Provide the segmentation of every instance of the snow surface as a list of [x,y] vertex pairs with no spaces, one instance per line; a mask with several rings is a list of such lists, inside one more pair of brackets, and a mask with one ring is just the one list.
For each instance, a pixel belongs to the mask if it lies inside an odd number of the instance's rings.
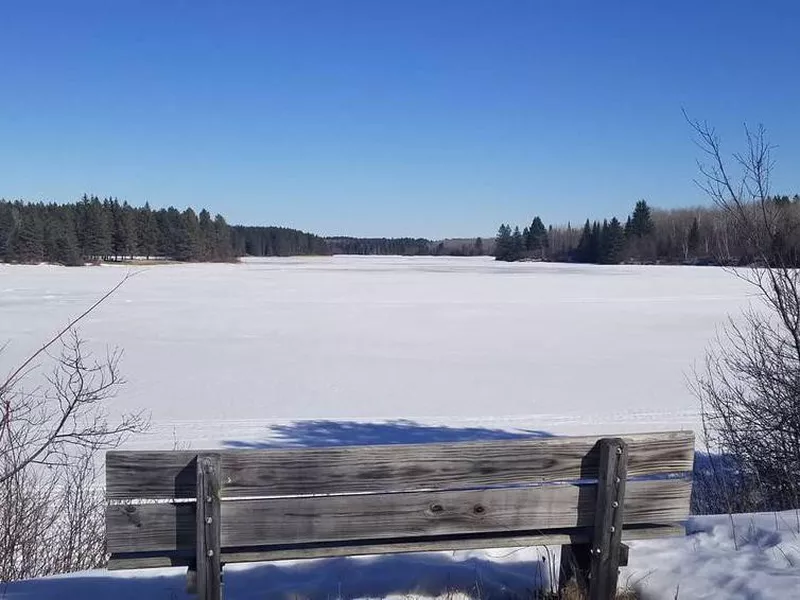
[[[225,597],[229,600],[294,599],[317,600],[368,598],[410,599],[420,597],[497,599],[502,598],[529,599],[534,589],[549,589],[551,568],[559,559],[542,548],[469,552],[448,552],[372,557],[324,559],[225,566]],[[687,525],[688,536],[631,543],[630,566],[620,570],[620,584],[636,591],[642,600],[705,599],[732,600],[788,599],[800,597],[800,513],[783,513],[736,516],[734,528],[728,516],[692,517]],[[184,589],[185,568],[114,572],[94,571],[0,585],[0,597],[4,600],[61,600],[66,598],[130,600],[190,600]]]
[[[736,278],[716,268],[502,264],[487,259],[336,257],[326,258],[250,260],[238,265],[163,265],[144,268],[81,327],[97,352],[112,344],[124,349],[123,369],[127,381],[114,410],[147,410],[152,418],[151,430],[127,443],[131,448],[311,446],[504,438],[513,435],[596,434],[698,427],[697,405],[685,381],[726,318],[752,302],[752,289]],[[550,567],[558,559],[542,549],[530,548],[230,566],[226,573],[226,598],[348,598],[436,596],[511,597],[548,584]],[[800,536],[795,513],[737,516],[736,545],[728,517],[692,517],[688,537],[633,543],[630,565],[620,577],[647,598],[800,598]],[[115,283],[129,270],[119,265],[78,269],[0,265],[0,342],[10,342],[0,357],[0,371],[6,371]],[[185,598],[182,569],[106,573],[100,571],[0,585],[0,598]]]
[[[687,388],[686,378],[725,318],[747,304],[753,291],[738,279],[716,268],[564,265],[528,263],[503,264],[490,259],[337,257],[253,260],[237,265],[166,265],[144,268],[90,318],[81,330],[101,352],[106,344],[124,348],[123,372],[128,382],[116,403],[119,410],[146,409],[154,420],[149,434],[131,442],[136,447],[172,447],[173,438],[194,448],[241,444],[302,444],[392,442],[461,439],[451,428],[465,429],[464,438],[481,437],[481,428],[571,434],[697,428],[697,404]],[[0,265],[0,341],[9,341],[0,366],[3,371],[123,277],[126,267],[112,266],[78,269]],[[317,427],[295,424],[300,419],[316,419]]]

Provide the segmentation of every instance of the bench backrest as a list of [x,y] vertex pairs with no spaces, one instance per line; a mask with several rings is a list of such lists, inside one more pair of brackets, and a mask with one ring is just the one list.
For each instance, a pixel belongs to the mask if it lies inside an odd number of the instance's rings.
[[[596,437],[525,438],[483,442],[292,449],[185,451],[110,451],[106,456],[107,542],[111,568],[191,564],[196,555],[198,497],[216,505],[221,559],[226,562],[397,552],[573,543],[590,539],[595,519],[600,459]],[[624,435],[627,469],[623,508],[623,539],[676,534],[675,525],[688,515],[695,436],[690,431]]]

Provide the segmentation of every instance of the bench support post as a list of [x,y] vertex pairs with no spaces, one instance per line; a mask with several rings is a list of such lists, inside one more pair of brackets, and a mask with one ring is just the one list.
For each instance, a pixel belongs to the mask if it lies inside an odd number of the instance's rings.
[[562,546],[562,553],[559,586],[561,590],[573,579],[580,588],[588,588],[590,600],[611,600],[615,599],[620,563],[627,564],[627,553],[622,548],[623,510],[628,458],[628,450],[626,442],[620,438],[603,438],[598,442],[599,456],[599,469],[597,489],[595,518],[591,544],[577,544],[569,546]]
[[627,471],[628,454],[626,442],[620,438],[604,438],[599,441],[600,453],[597,505],[593,537],[589,594],[590,600],[607,600],[615,598],[617,586],[623,523],[623,510]]
[[196,589],[200,600],[222,600],[222,579],[220,533],[220,496],[221,468],[219,455],[205,454],[197,456],[196,548]]

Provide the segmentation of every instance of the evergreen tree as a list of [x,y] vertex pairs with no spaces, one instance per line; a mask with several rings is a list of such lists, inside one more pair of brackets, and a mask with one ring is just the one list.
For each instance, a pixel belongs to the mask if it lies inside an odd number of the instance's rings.
[[138,251],[137,224],[137,215],[135,210],[125,201],[122,206],[121,218],[122,236],[122,246],[121,248],[123,255],[132,259]]
[[625,236],[623,228],[618,219],[614,216],[609,223],[604,221],[602,233],[602,243],[601,262],[605,264],[618,264],[622,259],[625,243]]
[[214,241],[213,260],[229,261],[235,258],[234,250],[232,242],[232,233],[230,228],[223,217],[219,213],[214,217],[213,228]]
[[501,261],[506,261],[513,260],[511,257],[513,250],[512,234],[510,226],[506,224],[501,224],[495,240],[495,259]]
[[483,255],[484,251],[483,241],[481,237],[477,237],[475,241],[475,251],[476,255]]
[[110,215],[96,196],[89,199],[86,209],[83,238],[85,246],[83,251],[87,257],[92,258],[101,259],[109,257],[112,253],[112,240]]
[[198,216],[199,224],[199,260],[208,261],[215,260],[218,254],[216,231],[210,214],[206,209],[202,209]]
[[191,208],[187,208],[183,213],[180,213],[177,222],[177,232],[174,259],[181,261],[197,261],[201,255],[201,236],[200,227],[197,215]]
[[42,220],[35,209],[30,209],[22,211],[16,236],[14,240],[14,247],[12,251],[15,260],[26,263],[38,263],[45,260],[44,241],[44,228]]
[[598,264],[600,262],[601,256],[601,227],[599,221],[593,221],[590,243],[589,259],[587,262]]
[[549,246],[548,230],[538,215],[533,220],[528,231],[528,242],[526,246],[528,250],[532,252],[535,257],[543,259]]
[[629,222],[629,226],[625,227],[629,229],[631,234],[641,238],[654,232],[654,226],[651,215],[650,209],[645,200],[639,200],[636,204],[632,215]]
[[144,207],[138,211],[136,222],[137,230],[136,236],[138,243],[139,252],[148,259],[152,256],[156,254],[159,235],[159,230],[157,220],[148,203],[145,203]]
[[587,263],[595,262],[592,259],[592,227],[589,220],[587,219],[583,228],[576,250],[576,262]]
[[515,226],[512,236],[511,250],[511,254],[508,260],[513,261],[519,260],[523,255],[525,249],[523,236],[518,226]]
[[76,230],[72,214],[67,210],[60,210],[56,207],[49,207],[45,216],[43,232],[44,254],[45,260],[69,266],[75,266],[83,264],[76,234]]
[[18,211],[11,203],[0,200],[0,261],[11,261],[14,259],[12,253],[17,227],[17,222],[19,218]]

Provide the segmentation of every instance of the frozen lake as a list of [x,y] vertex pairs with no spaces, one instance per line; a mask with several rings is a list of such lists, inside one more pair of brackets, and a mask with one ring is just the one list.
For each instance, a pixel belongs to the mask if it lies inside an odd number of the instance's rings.
[[[115,344],[125,350],[122,370],[128,382],[116,402],[119,409],[146,409],[152,413],[153,429],[134,446],[164,446],[176,438],[195,447],[274,440],[304,443],[291,422],[302,419],[336,421],[305,426],[306,442],[404,441],[414,432],[404,424],[371,428],[349,424],[407,419],[430,427],[413,430],[430,439],[442,438],[434,426],[539,430],[554,433],[593,433],[697,427],[697,405],[685,382],[727,315],[746,305],[753,291],[733,276],[716,268],[503,264],[484,258],[415,258],[337,257],[250,260],[238,265],[167,265],[144,268],[80,328],[96,349]],[[3,372],[124,276],[126,267],[72,268],[0,265],[0,341],[10,341],[0,361]]]

